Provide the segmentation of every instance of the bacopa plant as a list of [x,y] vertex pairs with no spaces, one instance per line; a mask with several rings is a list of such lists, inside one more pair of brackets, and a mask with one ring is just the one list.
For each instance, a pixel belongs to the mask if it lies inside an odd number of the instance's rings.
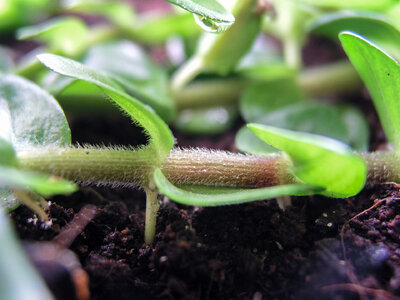
[[[46,45],[46,51],[15,67],[4,51],[0,84],[0,197],[3,209],[10,210],[23,202],[45,220],[44,199],[53,195],[74,193],[80,184],[123,186],[143,189],[146,194],[145,242],[150,244],[154,240],[159,193],[184,205],[207,206],[229,205],[288,196],[319,194],[329,197],[344,198],[354,196],[368,183],[399,181],[400,113],[398,98],[400,91],[400,67],[396,59],[400,52],[396,44],[400,36],[395,23],[381,17],[382,10],[389,16],[397,8],[392,1],[345,1],[278,1],[272,4],[253,0],[233,1],[225,6],[215,1],[170,1],[188,12],[157,19],[137,22],[131,8],[119,2],[95,3],[91,1],[78,1],[67,8],[73,11],[103,15],[110,21],[110,25],[90,28],[81,20],[74,17],[59,17],[38,25],[23,28],[18,31],[19,38],[38,40]],[[309,32],[340,40],[345,51],[370,93],[388,139],[395,150],[367,153],[368,134],[363,116],[351,106],[333,107],[314,101],[306,101],[307,96],[339,92],[361,86],[352,65],[345,61],[312,69],[302,68],[301,48]],[[136,124],[141,127],[148,140],[146,144],[137,148],[120,146],[72,145],[70,129],[61,107],[53,95],[62,101],[82,101],[104,95]],[[214,133],[228,129],[238,110],[247,124],[236,135],[236,146],[246,154],[204,149],[174,148],[175,140],[168,123],[185,132]],[[163,42],[176,33],[181,36],[192,56],[175,69],[170,81],[166,71],[151,61],[139,47],[125,40],[129,39],[149,45]],[[272,46],[262,53],[253,44],[260,32],[269,33],[282,43],[282,57],[277,58]],[[226,116],[223,121],[208,120],[206,116],[218,109]],[[191,42],[199,33],[199,26],[206,31],[195,48]],[[0,219],[0,229],[9,230],[7,220]],[[347,5],[354,10],[351,14],[337,10]],[[4,249],[0,251],[1,264],[9,251]],[[3,241],[9,241],[12,233],[0,235]],[[13,294],[6,299],[26,299]],[[325,12],[325,8],[337,9],[334,13]],[[362,9],[374,10],[374,14],[363,12]],[[198,74],[209,74],[197,80]],[[41,299],[48,299],[49,295],[40,295]],[[237,96],[242,93],[237,106]]]

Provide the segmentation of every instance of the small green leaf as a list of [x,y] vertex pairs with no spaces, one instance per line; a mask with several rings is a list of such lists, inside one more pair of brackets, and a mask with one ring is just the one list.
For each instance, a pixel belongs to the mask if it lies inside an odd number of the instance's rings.
[[157,186],[161,193],[167,196],[171,199],[181,204],[199,206],[216,206],[237,204],[260,200],[265,200],[287,195],[308,195],[320,192],[324,190],[324,188],[314,185],[300,184],[284,185],[265,188],[253,189],[215,188],[217,187],[203,187],[199,188],[191,187],[191,190],[180,188],[172,184],[163,174],[160,169],[157,169],[154,174],[154,179]]
[[15,152],[11,144],[5,140],[0,136],[0,166],[16,166],[17,164],[17,160]]
[[297,85],[294,80],[286,79],[287,80],[282,80],[270,82],[257,82],[248,85],[241,95],[239,106],[240,112],[245,121],[250,122],[254,122],[283,107],[288,105],[301,102],[305,100],[304,96]]
[[30,190],[32,190],[46,197],[51,196],[57,194],[68,194],[76,191],[78,186],[68,181],[51,177],[34,172],[25,171],[17,170],[17,169],[0,166],[0,188]]
[[158,44],[165,43],[170,37],[177,36],[184,38],[194,37],[200,34],[201,30],[196,24],[191,13],[187,13],[170,15],[171,14],[155,15],[153,13],[143,17],[134,29],[134,33],[138,40],[144,43],[151,44]]
[[[117,81],[127,90],[127,92],[145,103],[150,105],[158,114],[166,120],[170,121],[175,117],[176,111],[173,100],[169,91],[169,85],[167,73],[161,68],[154,64],[146,54],[139,46],[127,41],[120,41],[94,46],[89,50],[84,59],[84,64],[88,66],[104,72]],[[115,58],[112,60],[108,59],[111,57]]]
[[10,34],[10,31],[14,30],[19,27],[38,21],[40,19],[45,19],[56,6],[56,1],[52,0],[2,0],[0,7],[0,33],[2,34],[6,33]]
[[332,197],[349,197],[355,195],[363,188],[366,178],[367,169],[366,164],[361,157],[360,157],[344,144],[338,141],[325,137],[302,132],[298,132],[257,124],[249,124],[248,127],[252,132],[265,142],[276,148],[286,152],[292,160],[294,165],[294,174],[306,184],[311,184],[320,186],[324,186],[327,190],[322,194]]
[[[347,128],[342,112],[337,108],[322,103],[302,102],[287,105],[277,109],[274,107],[279,104],[277,97],[270,106],[267,102],[253,102],[250,107],[255,113],[254,115],[247,114],[250,117],[254,116],[257,118],[248,118],[248,122],[256,122],[259,124],[275,126],[281,128],[323,135],[340,140],[346,143],[352,143],[350,135],[351,129]],[[255,135],[244,126],[237,135],[235,143],[240,150],[248,153],[259,154],[264,154],[274,152],[274,149],[263,143],[256,141]],[[257,108],[261,114],[256,116]],[[283,99],[282,104],[287,100]],[[268,108],[271,107],[270,112]]]
[[60,17],[45,22],[41,24],[22,28],[18,30],[18,38],[22,40],[28,39],[32,39],[49,44],[48,45],[50,50],[68,55],[75,55],[80,54],[81,50],[86,48],[88,31],[84,22],[78,18],[68,17]]
[[218,134],[223,132],[229,129],[233,124],[237,116],[237,110],[233,107],[214,107],[210,108],[186,109],[181,111],[175,123],[175,127],[181,132],[189,134],[196,134],[207,135]]
[[148,107],[119,89],[115,82],[102,73],[94,70],[73,60],[51,54],[42,54],[37,57],[43,64],[54,71],[63,75],[86,81],[96,85],[102,89],[119,107],[131,116],[133,120],[141,125],[150,138],[149,145],[154,150],[156,155],[154,159],[161,163],[165,156],[169,153],[173,146],[174,142],[173,136],[167,125]]
[[66,8],[71,11],[83,13],[103,16],[110,20],[114,24],[122,28],[130,28],[135,26],[135,13],[132,6],[127,3],[123,2],[112,2],[88,0],[71,0],[66,2]]
[[349,32],[340,33],[340,39],[344,48],[352,63],[356,68],[367,87],[371,95],[388,139],[396,149],[400,149],[400,105],[398,99],[400,92],[400,64],[375,45],[357,34]]
[[331,9],[354,9],[377,10],[383,10],[395,4],[398,0],[378,0],[380,1],[374,0],[301,0],[301,2],[322,8]]
[[358,12],[337,12],[339,13],[324,14],[311,25],[310,30],[314,33],[320,34],[328,37],[332,39],[337,40],[339,33],[345,30],[355,32],[361,35],[365,38],[380,46],[398,59],[400,59],[400,31],[388,21],[383,15]]
[[0,77],[0,136],[12,142],[12,144],[16,151],[41,146],[65,146],[71,144],[71,139],[70,130],[64,114],[57,102],[52,96],[31,82],[19,77],[11,75]]
[[3,247],[0,247],[0,263],[1,267],[0,276],[0,299],[15,300],[53,300],[53,297],[47,288],[41,276],[39,275],[26,257],[24,252],[21,246],[18,242],[18,237],[12,225],[12,223],[4,213],[2,209],[0,209],[0,243]]
[[348,136],[347,143],[354,149],[361,151],[367,151],[369,144],[369,130],[367,122],[364,115],[357,109],[351,106],[347,106],[339,107],[341,116],[347,129],[347,138]]
[[250,154],[262,155],[266,155],[280,151],[274,148],[262,141],[258,138],[245,126],[240,128],[235,137],[235,145],[239,151]]
[[235,17],[227,10],[220,4],[219,4],[217,0],[167,0],[167,1],[199,16],[205,17],[209,19],[221,22],[233,23],[235,21]]

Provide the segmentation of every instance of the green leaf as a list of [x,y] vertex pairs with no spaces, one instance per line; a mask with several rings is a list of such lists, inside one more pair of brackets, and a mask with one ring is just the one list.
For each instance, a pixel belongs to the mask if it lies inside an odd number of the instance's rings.
[[135,26],[135,13],[132,6],[127,3],[121,2],[112,2],[88,0],[71,0],[66,2],[66,8],[71,11],[102,16],[106,17],[109,20],[116,25],[122,28],[130,28]]
[[194,37],[200,34],[200,28],[196,24],[191,13],[187,13],[170,15],[171,14],[156,15],[152,13],[141,18],[137,25],[134,29],[134,33],[138,40],[144,43],[151,44],[158,44],[165,43],[171,36],[177,36],[184,38]]
[[175,127],[181,132],[189,134],[194,134],[207,135],[218,134],[223,132],[229,129],[233,124],[237,116],[237,110],[233,107],[222,107],[203,108],[193,109],[186,109],[181,111],[175,123]]
[[[129,94],[149,105],[167,122],[171,122],[176,116],[176,109],[175,104],[170,94],[167,72],[152,62],[143,50],[138,46],[128,41],[119,41],[94,46],[90,49],[82,60],[84,64],[94,69],[104,73],[108,77],[119,83]],[[102,97],[101,90],[89,86],[92,84],[85,82],[77,82],[71,78],[67,78],[52,72],[45,77],[43,84],[48,91],[57,95],[80,97]],[[108,59],[111,57],[115,58],[112,60]]]
[[298,132],[257,124],[249,124],[248,127],[258,137],[270,145],[287,153],[292,160],[295,175],[306,184],[322,186],[326,188],[324,195],[332,197],[349,197],[358,193],[363,187],[366,180],[367,169],[366,164],[361,157],[360,157],[344,144],[338,141],[325,137],[302,132]]
[[345,30],[355,32],[385,49],[392,55],[399,59],[400,57],[400,31],[388,21],[383,15],[358,12],[337,12],[339,13],[324,14],[311,25],[310,30],[314,33],[320,34],[328,37],[332,39],[337,40],[339,33]]
[[[143,50],[139,46],[127,41],[118,41],[120,42],[109,43],[95,46],[90,49],[84,59],[84,64],[95,69],[103,71],[122,85],[126,89],[128,93],[154,108],[157,113],[167,121],[171,121],[176,116],[176,110],[173,99],[170,94],[168,76],[164,70],[153,63]],[[113,60],[108,59],[113,56]]]
[[308,195],[322,191],[324,189],[318,186],[301,184],[284,185],[265,188],[253,189],[243,189],[206,187],[196,188],[195,192],[178,187],[169,182],[167,178],[163,174],[160,169],[156,169],[154,176],[154,180],[160,192],[178,203],[186,205],[203,206],[216,206],[237,204],[260,200],[265,200],[287,195]]
[[57,2],[53,0],[34,0],[36,1],[28,0],[1,0],[0,19],[0,34],[9,33],[8,31],[15,30],[17,27],[26,25],[37,21],[37,20],[46,18],[55,7]]
[[302,3],[310,4],[321,8],[334,9],[355,9],[376,10],[383,10],[398,2],[395,0],[378,0],[380,1],[374,0],[301,0]]
[[249,84],[243,92],[240,99],[239,106],[240,112],[245,121],[250,122],[254,122],[263,117],[283,107],[291,104],[298,103],[305,100],[305,98],[298,86],[294,81],[295,80],[284,80],[269,82],[258,82]]
[[396,149],[400,149],[400,105],[398,99],[400,92],[400,64],[375,45],[357,34],[349,32],[340,33],[340,39],[347,54],[366,85],[371,95],[387,137]]
[[76,185],[68,181],[33,172],[17,170],[17,169],[0,166],[0,188],[13,189],[32,190],[46,197],[51,196],[57,194],[67,194],[75,192],[77,189]]
[[41,146],[65,146],[71,144],[71,139],[70,130],[64,114],[57,102],[53,97],[34,84],[22,78],[11,75],[0,77],[0,135],[11,142],[16,151]]
[[53,298],[42,278],[28,260],[25,255],[21,246],[18,242],[18,237],[11,223],[0,208],[0,243],[3,247],[0,247],[0,299],[15,300],[53,300]]
[[369,130],[367,122],[364,115],[357,109],[353,107],[345,105],[347,106],[339,107],[341,116],[347,129],[347,141],[348,145],[355,149],[359,151],[367,151],[369,144]]
[[221,22],[233,23],[235,21],[235,17],[227,10],[220,4],[215,0],[167,0],[167,1],[184,9],[197,15],[213,20]]
[[[340,140],[346,143],[352,143],[350,135],[350,129],[346,127],[345,121],[341,111],[337,108],[322,103],[302,102],[287,105],[274,110],[274,101],[271,105],[271,110],[268,114],[268,102],[264,103],[254,103],[252,109],[256,112],[257,107],[262,114],[256,118],[248,118],[248,122],[256,122],[259,124],[275,126],[281,128],[323,135]],[[269,146],[255,140],[254,134],[244,126],[239,132],[235,142],[238,148],[242,151],[255,154],[264,154],[274,152]]]
[[274,148],[262,141],[258,138],[245,126],[240,128],[235,137],[235,145],[239,151],[250,154],[262,155],[266,155],[280,151],[278,149]]
[[113,81],[105,75],[75,61],[59,56],[51,54],[42,54],[37,57],[43,64],[54,71],[63,75],[86,81],[96,85],[102,89],[119,107],[131,116],[133,120],[141,125],[150,138],[149,145],[155,151],[155,160],[161,163],[165,156],[169,153],[173,146],[174,142],[173,136],[167,125],[148,107],[119,89]]
[[0,136],[0,166],[16,166],[17,164],[17,160],[16,155],[14,149],[10,143],[5,140]]
[[47,43],[51,51],[73,56],[79,54],[87,45],[88,31],[84,22],[78,18],[68,17],[62,17],[53,19],[41,24],[22,28],[17,31],[18,38],[22,40],[31,39],[41,42]]

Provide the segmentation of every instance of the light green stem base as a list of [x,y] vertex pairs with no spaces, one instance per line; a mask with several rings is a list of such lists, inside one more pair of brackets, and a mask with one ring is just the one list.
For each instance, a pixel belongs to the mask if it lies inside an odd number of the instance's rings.
[[150,188],[149,188],[147,189],[146,190],[146,207],[145,228],[144,237],[146,245],[147,244],[151,244],[154,240],[156,229],[157,213],[159,209],[159,203],[157,197],[158,193],[157,191]]

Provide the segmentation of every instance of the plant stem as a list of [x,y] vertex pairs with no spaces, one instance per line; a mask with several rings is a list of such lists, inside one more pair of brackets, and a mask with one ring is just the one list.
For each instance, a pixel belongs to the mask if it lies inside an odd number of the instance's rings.
[[246,81],[238,78],[232,79],[220,79],[196,81],[188,85],[182,89],[174,92],[173,96],[178,109],[181,109],[204,107],[216,105],[216,104],[221,105],[236,103],[241,92],[246,85]]
[[204,63],[202,59],[199,57],[195,56],[189,60],[180,68],[173,74],[171,86],[172,91],[178,91],[180,90],[196,77],[202,71],[204,67]]
[[[298,75],[297,81],[303,92],[310,96],[315,96],[328,95],[332,93],[341,93],[356,90],[362,86],[362,82],[352,65],[347,61],[344,60],[321,66],[306,69]],[[242,78],[228,78],[230,79],[208,80],[195,81],[182,89],[173,91],[173,96],[179,109],[194,108],[200,107],[232,104],[237,103],[240,94],[247,85],[248,81]]]
[[144,235],[145,243],[150,244],[153,242],[156,230],[156,226],[157,214],[159,207],[159,203],[157,198],[158,194],[157,190],[150,188],[149,188],[145,190],[146,194],[146,205],[145,226],[145,230]]
[[362,82],[355,69],[347,60],[344,60],[326,65],[305,69],[299,76],[297,81],[302,90],[307,94],[311,96],[326,95],[334,93],[341,93],[357,89],[362,87]]
[[[48,173],[86,184],[121,186],[140,186],[147,190],[155,164],[153,156],[147,152],[145,148],[140,150],[85,147],[86,148],[40,149],[36,151],[22,152],[18,154],[21,169],[34,170]],[[267,157],[246,155],[221,151],[214,151],[202,149],[173,149],[161,167],[165,176],[174,184],[194,184],[216,186],[249,187],[264,187],[293,182],[293,178],[290,174],[288,162],[282,155],[272,155]]]
[[[284,155],[278,154],[267,156],[246,155],[222,151],[217,151],[201,149],[173,149],[161,167],[163,173],[173,184],[183,184],[240,187],[265,187],[296,182],[290,169],[290,163]],[[149,179],[155,166],[152,157],[143,149],[139,150],[129,149],[93,148],[88,147],[84,148],[44,149],[18,153],[20,167],[24,169],[45,172],[79,182],[102,185],[123,186],[132,186],[139,185],[147,191],[150,185]],[[393,151],[383,151],[361,154],[368,166],[368,173],[367,182],[372,183],[391,181],[398,181],[400,177],[400,155]]]

